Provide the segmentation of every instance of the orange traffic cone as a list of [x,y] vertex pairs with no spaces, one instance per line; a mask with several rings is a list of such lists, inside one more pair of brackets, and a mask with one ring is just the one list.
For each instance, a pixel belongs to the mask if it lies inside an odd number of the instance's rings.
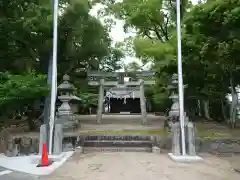
[[47,147],[45,141],[43,141],[42,151],[42,155],[41,159],[40,164],[37,165],[37,167],[45,167],[50,165],[54,162],[50,161],[49,160],[48,156]]

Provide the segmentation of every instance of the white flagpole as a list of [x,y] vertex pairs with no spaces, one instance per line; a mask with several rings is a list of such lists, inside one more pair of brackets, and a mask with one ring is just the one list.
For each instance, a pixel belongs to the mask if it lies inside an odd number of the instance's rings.
[[57,48],[58,30],[58,0],[54,0],[53,3],[54,3],[53,10],[53,51],[52,70],[52,74],[51,93],[51,100],[50,113],[49,128],[50,126],[49,141],[49,154],[52,154],[53,140],[54,121],[55,119],[55,107],[57,91],[57,52]]
[[177,36],[178,54],[178,82],[179,100],[180,120],[181,132],[182,155],[185,156],[186,154],[185,136],[184,121],[184,102],[183,85],[182,68],[182,55],[181,38],[181,10],[180,8],[181,4],[180,0],[176,0],[177,16]]

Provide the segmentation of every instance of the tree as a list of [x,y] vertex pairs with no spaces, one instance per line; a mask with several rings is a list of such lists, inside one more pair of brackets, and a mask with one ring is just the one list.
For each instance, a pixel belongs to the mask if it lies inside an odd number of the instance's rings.
[[[140,0],[124,0],[120,2],[112,0],[108,1],[96,0],[96,2],[104,4],[106,6],[105,13],[101,13],[106,16],[110,14],[115,16],[118,19],[125,20],[125,32],[131,29],[135,29],[137,33],[150,39],[157,39],[165,43],[169,38],[170,33],[172,28],[175,21],[175,15],[173,16],[175,12],[175,6],[174,1],[170,0]],[[192,4],[187,0],[182,0],[182,13],[185,13],[186,9]]]
[[9,115],[11,116],[16,113],[23,115],[23,114],[27,115],[27,121],[30,128],[32,130],[36,128],[35,125],[37,125],[33,122],[36,120],[36,112],[33,106],[33,105],[35,101],[40,99],[46,95],[48,91],[48,88],[46,84],[46,76],[42,75],[38,75],[34,73],[30,73],[22,75],[13,75],[9,73],[5,72],[7,73],[1,73],[0,76],[0,107],[1,111],[0,112],[1,116],[5,116]]
[[[113,14],[117,18],[125,21],[124,29],[126,33],[127,32],[133,29],[136,32],[137,36],[128,41],[126,46],[129,47],[129,42],[133,42],[133,48],[135,51],[135,55],[141,60],[143,64],[147,64],[151,61],[153,65],[153,69],[157,71],[157,82],[155,90],[156,95],[155,97],[156,102],[161,102],[157,100],[160,96],[161,97],[167,98],[166,85],[161,82],[164,81],[168,81],[167,79],[166,72],[164,75],[163,69],[166,69],[166,71],[170,71],[176,70],[176,65],[172,66],[175,59],[170,59],[173,57],[175,58],[175,52],[173,53],[175,49],[168,43],[169,41],[173,42],[175,38],[173,33],[173,28],[175,24],[172,18],[174,17],[172,12],[174,4],[167,1],[150,0],[146,1],[142,0],[123,0],[122,2],[112,1],[99,1],[106,5],[105,13],[101,13],[105,15]],[[184,6],[189,2],[184,1]],[[167,60],[164,56],[168,56]],[[171,54],[168,53],[171,51]],[[159,95],[162,94],[163,96]]]
[[124,71],[127,71],[125,72],[129,71],[133,72],[140,71],[142,70],[142,66],[136,61],[131,61],[133,62],[129,62],[129,63],[124,65]]
[[[45,74],[47,73],[49,61],[52,53],[52,6],[51,1],[41,0],[28,0],[26,1],[21,0],[17,1],[2,1],[0,4],[0,27],[1,31],[0,38],[0,61],[1,65],[0,70],[7,78],[2,84],[0,92],[3,99],[0,106],[12,113],[18,108],[22,105],[12,108],[15,103],[14,97],[20,97],[25,100],[21,102],[31,106],[34,98],[39,100],[40,96],[45,95],[45,91],[37,93],[40,89],[44,89],[47,87],[46,83]],[[120,61],[123,56],[120,50],[112,47],[112,42],[107,31],[107,27],[103,26],[99,20],[89,14],[92,5],[87,0],[79,1],[72,1],[62,0],[60,3],[60,13],[58,25],[58,76],[60,77],[67,72],[81,89],[87,91],[86,71],[90,69],[97,70],[103,68],[102,70],[107,71],[121,67]],[[27,94],[24,88],[33,92]],[[15,85],[19,87],[19,90],[14,89]],[[14,81],[19,80],[19,83]]]
[[[45,73],[47,72],[48,62],[52,52],[52,18],[51,1],[37,1],[29,0],[27,1],[17,1],[9,2],[7,1],[1,4],[1,9],[5,10],[1,15],[1,28],[3,31],[0,36],[1,42],[1,71],[12,71],[15,73],[33,69]],[[71,3],[63,1],[60,7],[62,13],[59,19],[59,35],[58,42],[59,46],[58,51],[58,71],[61,75],[68,72],[74,72],[78,69],[84,68],[87,69],[89,68],[98,69],[100,64],[109,55],[118,51],[111,48],[111,40],[105,27],[94,17],[89,14],[91,7],[88,2],[89,1],[71,1]],[[118,56],[118,61],[121,56]]]
[[39,64],[39,51],[43,48],[45,44],[44,40],[48,37],[51,38],[50,29],[51,18],[50,16],[51,12],[51,8],[50,3],[44,0],[40,2],[31,0],[25,1],[22,0],[18,1],[2,1],[0,5],[1,10],[0,29],[1,29],[0,40],[1,41],[0,46],[1,51],[0,54],[0,58],[1,64],[0,71],[7,71],[17,73],[24,71],[31,71],[35,65]]
[[112,48],[111,46],[109,55],[106,56],[101,59],[99,67],[100,69],[100,71],[107,72],[111,72],[116,71],[122,68],[123,67],[122,62],[122,58],[125,57],[125,56],[121,50],[117,48],[113,47]]
[[59,50],[59,55],[60,67],[63,68],[62,71],[76,73],[77,70],[81,69],[85,69],[86,72],[89,69],[98,70],[102,64],[106,65],[108,62],[110,70],[111,68],[109,62],[111,60],[111,66],[117,66],[122,56],[117,50],[111,47],[111,40],[109,37],[106,27],[102,26],[101,22],[94,17],[89,14],[91,6],[90,7],[88,1],[78,2],[80,1],[74,1],[65,8],[64,13],[60,21],[60,25],[59,29],[60,33]]
[[[208,118],[210,118],[209,110],[212,109],[212,116],[214,111],[219,112],[224,105],[226,93],[229,92],[229,86],[231,86],[233,100],[233,104],[236,104],[236,85],[240,83],[237,81],[239,65],[237,55],[239,52],[239,0],[221,1],[216,0],[210,1],[202,2],[198,5],[194,6],[188,1],[182,1],[181,11],[183,23],[182,27],[183,33],[183,69],[184,83],[188,85],[185,95],[187,110],[192,106],[191,111],[198,108],[199,101],[203,102],[204,115]],[[156,97],[166,97],[168,94],[167,86],[172,73],[177,71],[177,64],[176,59],[177,55],[175,26],[176,22],[176,8],[173,1],[137,0],[123,0],[122,2],[104,1],[107,6],[106,14],[113,14],[118,18],[125,20],[125,30],[133,29],[138,33],[134,40],[134,49],[136,54],[142,61],[147,62],[151,61],[153,64],[153,68],[156,72],[156,77],[157,81],[155,93]],[[230,124],[234,124],[236,111],[235,105],[232,105],[231,121]],[[222,112],[226,112],[223,107]],[[158,102],[162,101],[158,98]],[[217,113],[218,118],[220,113]],[[198,110],[200,112],[202,108]]]
[[[228,88],[230,85],[231,93],[233,98],[231,112],[231,117],[229,123],[233,128],[235,125],[235,121],[237,98],[236,87],[239,83],[237,80],[239,76],[239,65],[237,54],[239,54],[239,45],[240,41],[239,30],[239,17],[240,8],[238,8],[240,1],[236,0],[224,1],[217,1],[209,1],[194,8],[192,10],[187,17],[185,21],[185,45],[187,45],[188,52],[185,53],[186,65],[190,65],[194,62],[197,67],[202,67],[205,73],[204,78],[200,78],[202,83],[201,87],[196,86],[209,97],[216,98],[222,100],[226,97],[223,96],[228,92]],[[195,48],[194,52],[189,52],[193,49],[189,47],[189,41],[192,42],[190,46]],[[191,56],[195,56],[194,60]]]

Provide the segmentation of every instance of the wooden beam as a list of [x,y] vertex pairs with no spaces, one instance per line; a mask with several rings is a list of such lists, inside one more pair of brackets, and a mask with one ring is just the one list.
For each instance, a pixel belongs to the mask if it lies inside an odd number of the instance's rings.
[[140,78],[141,77],[145,77],[154,76],[155,74],[155,72],[151,71],[145,71],[129,72],[106,72],[92,71],[88,71],[87,74],[88,77],[104,77],[102,78],[107,77],[121,77],[119,76],[128,77],[136,77]]
[[[118,81],[105,81],[104,84],[104,86],[108,86],[112,87],[111,86],[113,87],[119,85]],[[138,86],[140,85],[140,81],[131,81],[133,82],[129,81],[131,82],[123,82],[125,83],[121,85],[130,86]],[[96,81],[92,80],[94,81],[89,81],[88,84],[92,86],[98,86],[100,85],[99,81]],[[151,85],[155,84],[155,81],[144,81],[144,85]]]

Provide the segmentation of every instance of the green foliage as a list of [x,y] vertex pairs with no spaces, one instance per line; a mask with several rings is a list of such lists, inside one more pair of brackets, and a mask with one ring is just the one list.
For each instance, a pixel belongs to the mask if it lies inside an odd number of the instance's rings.
[[109,55],[102,58],[100,62],[100,71],[107,72],[111,72],[121,69],[123,66],[122,62],[122,58],[125,56],[121,50],[116,48],[112,48],[114,47],[110,48],[110,53]]
[[[124,56],[124,51],[139,58],[143,64],[152,63],[152,70],[156,71],[156,85],[147,90],[146,95],[159,107],[168,106],[169,91],[167,87],[172,74],[177,72],[176,8],[173,0],[124,0],[120,2],[111,0],[80,1],[69,1],[63,0],[60,4],[61,15],[59,19],[58,58],[58,75],[69,74],[80,88],[79,96],[84,100],[83,107],[87,107],[91,104],[97,104],[96,89],[91,92],[86,80],[86,74],[87,70],[115,71],[123,67],[121,60]],[[220,0],[208,1],[194,6],[187,0],[181,0],[183,67],[184,84],[188,84],[185,94],[186,104],[191,104],[191,108],[197,108],[196,100],[210,100],[211,109],[219,109],[216,102],[225,101],[225,96],[229,91],[229,86],[233,87],[232,91],[240,82],[240,62],[238,57],[240,53],[240,0]],[[9,107],[37,99],[46,93],[45,77],[38,74],[46,74],[49,60],[52,50],[52,6],[50,1],[18,0],[20,1],[5,1],[0,4],[2,11],[0,15],[0,28],[2,32],[0,36],[0,70],[1,74],[0,107]],[[98,19],[90,15],[90,10],[94,4],[99,2],[107,6],[99,14],[103,16],[110,15],[125,21],[124,28],[126,32],[134,30],[138,35],[131,37],[124,43],[112,47],[112,41],[108,35],[109,24],[113,24],[112,18],[105,20],[109,23],[104,27]],[[135,62],[125,65],[125,69],[137,71],[142,67]]]
[[91,106],[92,105],[96,106],[98,101],[98,95],[93,93],[80,93],[79,96],[82,100],[83,104],[83,106],[87,108]]
[[0,82],[1,80],[0,89],[0,106],[1,112],[4,112],[4,110],[9,110],[12,112],[16,110],[17,109],[23,109],[25,104],[26,105],[32,103],[37,99],[39,99],[44,96],[48,93],[48,88],[46,82],[46,76],[44,75],[38,75],[35,73],[26,74],[22,75],[14,75],[7,73],[1,73],[0,76]]
[[[19,0],[21,1],[5,1],[0,4],[2,12],[1,11],[0,26],[1,31],[0,38],[0,62],[1,64],[0,71],[9,71],[15,73],[32,69],[34,65],[39,63],[35,60],[39,58],[39,52],[44,44],[43,40],[49,35],[51,19],[50,20],[51,8],[45,0],[40,2],[31,0],[27,1]],[[48,37],[51,38],[51,36]]]
[[[239,34],[240,30],[239,25],[240,15],[235,13],[239,11],[240,1],[236,0],[224,1],[220,1],[212,1],[208,3],[202,4],[193,8],[184,21],[185,27],[185,32],[183,44],[186,69],[193,67],[197,70],[205,73],[200,74],[189,71],[188,70],[187,75],[190,79],[186,79],[196,88],[199,88],[194,90],[209,96],[216,94],[218,91],[218,99],[220,95],[219,93],[225,93],[228,91],[229,83],[229,77],[233,78],[237,81],[237,80],[238,72],[240,65],[237,57],[240,51],[240,38]],[[240,82],[235,82],[237,84]]]
[[[215,105],[225,101],[225,97],[229,90],[231,84],[234,88],[239,82],[239,72],[240,64],[238,59],[240,47],[240,0],[219,0],[209,1],[193,6],[189,1],[181,1],[182,27],[183,74],[184,78],[184,84],[189,84],[185,92],[185,96],[186,104],[190,104],[191,108],[197,108],[197,100],[210,100],[210,105],[211,109],[220,109]],[[177,72],[177,51],[176,28],[176,9],[174,1],[136,0],[124,0],[120,2],[104,1],[107,6],[106,14],[112,14],[116,17],[125,21],[125,30],[134,30],[138,33],[133,39],[134,48],[136,56],[140,58],[144,64],[151,61],[153,65],[152,67],[156,72],[156,85],[153,87],[151,96],[155,103],[160,103],[164,101],[169,94],[167,87],[172,74]]]
[[[7,71],[17,73],[34,70],[45,73],[47,72],[48,62],[51,55],[52,47],[52,6],[51,1],[35,1],[30,0],[26,1],[7,1],[1,4],[1,9],[5,9],[1,15],[0,24],[2,31],[0,35],[0,60],[1,64],[0,71],[2,72]],[[103,26],[99,20],[89,14],[91,7],[87,0],[82,1],[72,1],[70,2],[62,1],[60,6],[61,14],[59,18],[59,22],[58,55],[58,73],[60,74],[71,73],[71,75],[78,74],[78,69],[84,69],[86,72],[89,68],[94,69],[98,69],[100,64],[104,64],[104,60],[112,58],[112,64],[108,65],[110,69],[115,66],[115,60],[118,64],[123,55],[116,54],[117,50],[111,49],[111,40],[108,34],[107,28]],[[120,68],[118,66],[113,68]]]
[[[41,0],[14,0],[12,1],[4,1],[0,2],[0,27],[1,31],[0,36],[0,70],[1,74],[0,97],[0,106],[2,111],[7,111],[12,112],[22,109],[25,105],[32,109],[34,100],[38,100],[48,92],[46,84],[46,75],[52,52],[53,14],[51,1]],[[121,50],[112,46],[112,41],[109,36],[108,27],[104,26],[99,20],[90,14],[92,4],[88,0],[76,1],[61,0],[59,6],[60,15],[58,21],[58,52],[57,56],[58,68],[58,80],[65,73],[69,74],[77,88],[81,87],[82,93],[87,93],[89,89],[87,83],[86,76],[86,72],[91,69],[95,70],[110,71],[117,70],[122,67],[121,60],[124,55]],[[30,115],[34,116],[34,112]]]
[[124,71],[127,72],[132,72],[141,71],[142,69],[141,65],[136,61],[133,61],[129,63],[124,65]]
[[118,50],[111,47],[111,40],[107,32],[107,28],[103,26],[99,20],[89,14],[90,10],[90,7],[88,3],[83,3],[87,1],[75,1],[65,8],[64,13],[60,21],[60,25],[59,29],[60,33],[59,46],[59,67],[60,71],[70,73],[73,75],[78,69],[82,69],[85,71],[92,69],[97,70],[103,68],[103,70],[119,69],[119,62],[123,56]]

